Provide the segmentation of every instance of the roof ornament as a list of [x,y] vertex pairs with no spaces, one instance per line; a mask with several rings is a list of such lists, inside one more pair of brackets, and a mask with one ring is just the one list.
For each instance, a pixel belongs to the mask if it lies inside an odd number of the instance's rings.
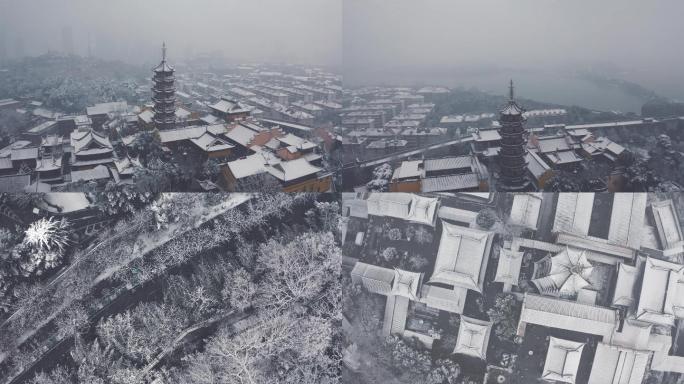
[[162,61],[166,61],[166,57],[167,51],[166,43],[164,42],[163,41],[162,54]]
[[514,84],[512,79],[510,80],[509,93],[509,100],[512,101],[514,100]]

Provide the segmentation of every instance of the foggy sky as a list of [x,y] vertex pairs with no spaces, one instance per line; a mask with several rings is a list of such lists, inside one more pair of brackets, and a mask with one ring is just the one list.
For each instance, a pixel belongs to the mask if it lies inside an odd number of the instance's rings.
[[11,55],[16,55],[16,46],[22,47],[27,55],[39,55],[49,50],[64,51],[63,34],[65,28],[71,29],[75,54],[87,55],[89,37],[91,49],[97,56],[112,59],[119,59],[133,63],[145,62],[158,58],[163,40],[169,45],[169,56],[176,59],[207,53],[221,53],[228,60],[235,62],[259,61],[330,65],[338,65],[341,59],[341,0],[112,0],[0,0],[0,22],[5,49]]
[[672,90],[684,88],[684,50],[681,43],[684,38],[684,1],[677,0],[405,0],[345,0],[343,7],[343,58],[346,82],[355,83],[357,74],[374,73],[380,76],[392,70],[421,69],[410,73],[417,79],[431,75],[429,71],[447,68],[468,71],[507,67],[530,69],[543,68],[594,68],[620,71],[619,75],[656,88]]

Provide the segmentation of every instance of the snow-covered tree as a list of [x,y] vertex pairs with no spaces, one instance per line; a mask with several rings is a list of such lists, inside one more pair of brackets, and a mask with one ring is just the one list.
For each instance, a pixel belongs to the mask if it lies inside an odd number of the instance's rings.
[[25,236],[24,241],[33,248],[39,250],[52,251],[57,250],[61,253],[69,243],[69,223],[65,218],[61,220],[56,220],[52,217],[47,218],[43,218],[31,224],[25,232]]
[[384,260],[390,262],[398,258],[399,254],[395,247],[388,247],[382,251],[381,255]]
[[231,273],[226,279],[226,283],[222,291],[223,298],[229,302],[231,307],[241,310],[244,310],[252,306],[255,297],[257,292],[257,286],[253,281],[252,276],[244,269],[240,268]]
[[287,243],[282,243],[275,240],[271,240],[260,247],[257,258],[260,269],[264,272],[260,281],[259,292],[259,301],[261,305],[269,307],[284,308],[297,303],[304,303],[319,296],[329,282],[337,280],[340,272],[341,252],[331,233],[302,235]]
[[63,366],[58,366],[52,370],[48,372],[41,372],[37,373],[33,379],[29,381],[29,384],[72,384],[75,380],[75,376],[73,372],[67,368]]
[[25,231],[23,240],[13,248],[9,258],[14,270],[26,277],[34,275],[40,275],[59,266],[63,260],[64,252],[70,241],[69,224],[66,219],[57,220],[51,217],[41,219],[31,224]]

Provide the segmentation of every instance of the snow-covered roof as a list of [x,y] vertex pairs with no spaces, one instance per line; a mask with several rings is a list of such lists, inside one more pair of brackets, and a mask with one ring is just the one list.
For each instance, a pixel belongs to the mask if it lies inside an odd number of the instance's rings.
[[30,159],[37,160],[39,152],[39,148],[35,147],[27,148],[12,149],[10,157],[11,161],[15,161],[32,160]]
[[405,329],[410,301],[407,297],[395,295],[388,295],[386,303],[382,330],[384,335],[397,334],[403,334]]
[[640,275],[639,270],[637,267],[629,265],[623,263],[619,263],[618,266],[617,278],[613,294],[612,305],[616,305],[630,307],[634,302],[635,293],[634,290],[638,279]]
[[417,195],[413,195],[412,197],[408,220],[419,223],[434,226],[436,210],[440,199],[424,197]]
[[56,157],[44,157],[37,161],[36,171],[41,172],[45,172],[57,170],[62,168],[62,159],[61,155]]
[[403,161],[399,167],[394,171],[393,179],[397,179],[418,178],[423,174],[422,164],[422,160],[416,160],[412,161]]
[[55,193],[51,193],[44,196],[44,203],[39,204],[39,208],[52,212],[64,214],[83,210],[89,207],[91,203],[88,199],[86,193],[75,193],[77,192],[61,193],[57,192]]
[[486,130],[479,130],[471,135],[474,140],[479,142],[498,141],[502,139],[497,129],[488,129]]
[[594,193],[560,193],[558,197],[556,212],[553,227],[553,232],[563,232],[585,236],[588,234],[593,207]]
[[272,175],[282,181],[287,182],[299,179],[308,176],[313,175],[321,171],[323,169],[310,164],[305,158],[301,158],[289,161],[285,161],[272,165],[266,166],[266,170]]
[[548,153],[565,151],[572,150],[574,147],[571,141],[570,137],[562,136],[552,136],[548,137],[539,137],[536,139],[537,145],[541,153]]
[[392,289],[392,294],[406,297],[413,300],[417,300],[419,296],[419,292],[422,281],[422,273],[406,271],[405,270],[395,269],[394,272],[394,279]]
[[492,326],[493,323],[471,318],[462,315],[461,314],[457,340],[453,353],[464,354],[472,356],[484,360],[486,359],[486,353],[488,348],[488,344]]
[[426,172],[441,171],[445,170],[458,169],[472,169],[472,162],[473,160],[471,156],[457,156],[451,157],[429,159],[424,160],[424,167]]
[[75,130],[70,134],[71,141],[71,145],[74,149],[73,152],[78,155],[86,155],[101,154],[113,151],[113,148],[108,137],[91,129],[85,130]]
[[643,277],[636,315],[636,319],[645,322],[667,326],[673,326],[675,318],[680,318],[684,317],[684,265],[677,264],[648,257],[644,264],[644,268]]
[[17,149],[25,148],[31,146],[32,142],[31,141],[23,140],[19,140],[15,142],[0,149],[0,158],[5,157],[10,157],[11,155],[12,150]]
[[9,157],[0,157],[0,170],[5,170],[14,168],[11,160]]
[[528,151],[526,157],[527,167],[530,173],[538,180],[547,172],[552,168],[537,154],[531,151]]
[[591,368],[588,384],[603,384],[607,383],[616,384],[642,384],[645,375],[649,359],[649,352],[645,351],[640,351],[607,344],[601,342],[598,343]]
[[463,313],[464,308],[467,295],[467,289],[459,287],[447,288],[425,284],[422,285],[420,302],[424,303],[428,306],[434,308],[454,313]]
[[208,152],[212,152],[221,151],[236,147],[225,140],[206,132],[200,136],[196,138],[192,138],[191,142],[204,151]]
[[22,193],[27,192],[26,188],[30,185],[31,178],[31,174],[26,174],[22,175],[0,176],[0,192],[7,193]]
[[192,114],[193,113],[188,110],[184,108],[180,107],[178,108],[177,108],[175,112],[175,116],[180,120],[185,120],[191,117]]
[[392,284],[395,277],[395,272],[391,269],[381,267],[361,262],[357,262],[351,272],[351,278],[354,283],[363,285],[370,292],[388,295],[392,290],[393,286]]
[[132,175],[137,168],[142,168],[142,166],[138,159],[132,158],[127,156],[120,159],[114,161],[115,166],[119,174],[127,174]]
[[539,277],[530,281],[542,294],[553,295],[569,298],[575,297],[580,290],[590,285],[589,279],[593,270],[593,265],[588,261],[585,250],[581,250],[569,247],[566,247],[564,250],[552,257],[543,259],[536,264],[544,269]]
[[154,111],[150,110],[151,109],[147,109],[138,114],[138,118],[144,122],[146,124],[150,124],[153,122],[154,116]]
[[248,128],[240,124],[239,124],[229,130],[225,135],[229,139],[247,148],[251,142],[258,132]]
[[225,125],[221,124],[215,124],[217,125],[199,126],[193,126],[159,131],[160,141],[165,144],[179,141],[196,139],[208,132],[215,136],[225,133],[226,129]]
[[430,283],[438,283],[466,288],[479,292],[481,291],[493,235],[492,233],[455,225],[442,221],[442,233],[433,273],[430,279]]
[[266,171],[265,166],[268,162],[263,153],[256,153],[246,157],[226,163],[234,177],[239,179],[259,174]]
[[478,175],[474,173],[466,173],[464,174],[460,174],[425,178],[421,180],[421,191],[426,193],[433,192],[460,191],[476,189],[479,188],[480,183]]
[[202,117],[199,119],[203,122],[210,125],[218,123],[220,120],[220,118],[216,116],[210,114]]
[[537,324],[542,326],[609,337],[617,328],[618,324],[618,312],[612,309],[553,297],[526,293],[524,297],[519,322]]
[[651,204],[654,219],[662,247],[665,249],[673,248],[681,245],[681,244],[684,239],[676,211],[672,200],[663,200],[665,201],[655,202]]
[[642,232],[645,218],[645,214],[647,202],[647,193],[616,193],[613,198],[613,204],[609,229],[608,240],[625,245],[635,250],[640,249]]
[[551,152],[545,154],[549,159],[552,163],[557,165],[574,163],[582,161],[582,158],[576,154],[575,150],[566,150],[568,151]]
[[542,195],[538,193],[526,193],[522,194],[516,194],[514,197],[510,215],[510,222],[517,225],[536,230],[542,201]]
[[524,254],[524,252],[517,252],[509,249],[501,248],[500,250],[496,273],[494,281],[517,286],[519,282],[519,277]]
[[74,182],[81,180],[88,181],[93,180],[97,180],[110,178],[109,169],[103,165],[99,165],[94,168],[85,170],[71,170],[71,181]]
[[221,98],[218,102],[209,106],[210,108],[223,113],[245,113],[251,111],[245,106],[244,106],[237,101],[225,98]]
[[522,108],[514,101],[512,100],[508,102],[508,104],[500,111],[501,115],[522,115],[524,112],[523,108]]
[[126,101],[117,102],[103,103],[97,104],[91,107],[87,107],[86,112],[88,116],[108,114],[111,113],[122,113],[128,111],[128,105]]
[[541,379],[551,381],[575,384],[584,346],[584,343],[567,340],[554,337],[550,337],[549,345]]
[[387,216],[405,219],[408,217],[410,210],[410,206],[412,199],[412,195],[405,193],[393,193],[389,194],[385,193],[371,193],[367,200],[368,212],[369,215],[382,216]]
[[288,146],[292,146],[300,150],[307,150],[315,148],[316,144],[292,134],[287,134],[281,137],[277,137],[277,141],[278,140]]

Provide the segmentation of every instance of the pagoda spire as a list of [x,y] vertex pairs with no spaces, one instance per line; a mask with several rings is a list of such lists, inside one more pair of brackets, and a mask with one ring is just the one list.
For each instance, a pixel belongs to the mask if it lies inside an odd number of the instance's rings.
[[509,100],[507,104],[500,112],[500,121],[499,133],[501,137],[501,144],[498,156],[499,164],[501,170],[500,177],[499,190],[512,192],[531,191],[531,184],[527,175],[526,146],[526,130],[524,126],[524,109],[517,104],[514,99],[514,84],[512,79],[509,84]]
[[164,41],[162,48],[162,59],[159,65],[153,69],[154,74],[153,79],[154,85],[152,89],[153,93],[154,110],[154,119],[155,127],[160,130],[174,129],[176,121],[175,113],[176,109],[175,104],[176,100],[175,93],[175,83],[174,68],[167,63],[167,47]]

